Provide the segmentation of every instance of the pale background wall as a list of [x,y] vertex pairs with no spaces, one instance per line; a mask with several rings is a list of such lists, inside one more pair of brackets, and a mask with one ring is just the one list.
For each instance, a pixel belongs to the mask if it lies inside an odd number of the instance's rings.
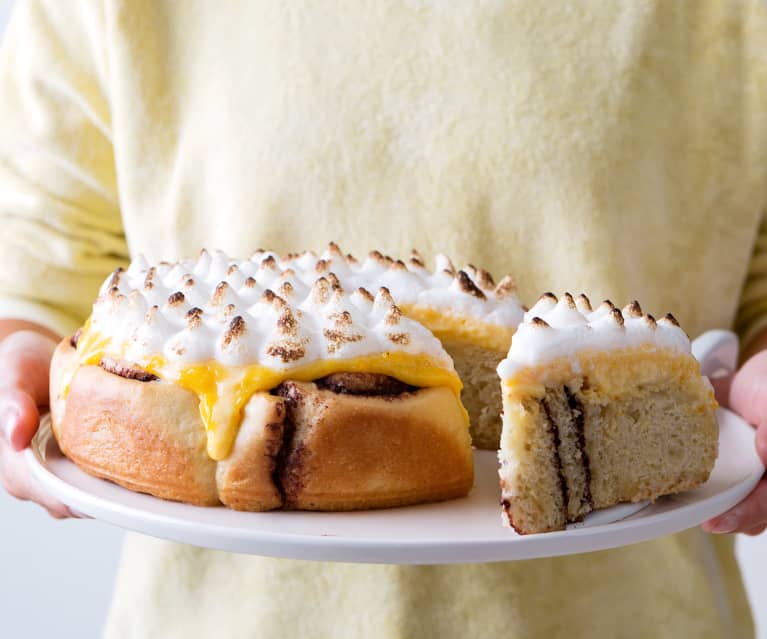
[[[97,637],[105,617],[117,564],[122,534],[119,529],[94,521],[85,520],[53,521],[40,509],[30,504],[17,502],[0,492],[0,636],[16,639],[55,637],[62,639],[88,639]],[[746,582],[760,629],[759,639],[767,639],[767,532],[758,538],[739,538],[738,550]],[[4,28],[14,0],[0,0],[0,34]]]

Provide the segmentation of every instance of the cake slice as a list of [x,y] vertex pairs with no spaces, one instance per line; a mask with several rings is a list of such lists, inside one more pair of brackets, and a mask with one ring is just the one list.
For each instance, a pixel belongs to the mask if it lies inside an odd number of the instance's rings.
[[528,311],[513,338],[507,358],[499,365],[504,409],[499,461],[504,521],[522,535],[564,529],[568,522],[580,521],[589,511],[622,503],[646,500],[695,488],[707,480],[717,457],[718,431],[713,390],[691,354],[689,338],[670,314],[657,321],[634,301],[621,311],[607,301],[594,311],[585,295],[576,300],[567,292],[560,300],[548,292]]

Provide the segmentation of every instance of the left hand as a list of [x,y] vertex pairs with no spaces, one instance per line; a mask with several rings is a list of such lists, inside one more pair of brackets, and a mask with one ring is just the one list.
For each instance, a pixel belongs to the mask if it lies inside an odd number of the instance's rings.
[[[749,359],[745,363],[733,377],[713,381],[719,403],[738,414],[756,428],[755,443],[757,452],[763,463],[767,467],[767,350],[758,353]],[[726,512],[702,524],[703,531],[714,533],[733,533],[737,532],[753,535],[761,534],[767,527],[767,473],[752,492],[742,501]]]

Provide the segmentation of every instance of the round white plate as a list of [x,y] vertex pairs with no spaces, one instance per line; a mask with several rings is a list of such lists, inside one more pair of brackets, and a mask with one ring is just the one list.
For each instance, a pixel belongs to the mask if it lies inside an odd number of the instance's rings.
[[60,453],[46,419],[26,456],[33,473],[49,492],[77,511],[122,527],[162,538],[213,549],[287,558],[368,563],[423,564],[469,563],[549,557],[600,550],[634,543],[688,529],[731,508],[751,491],[765,472],[754,447],[754,430],[732,412],[719,409],[720,454],[708,483],[693,491],[660,499],[653,504],[630,504],[591,513],[584,522],[565,531],[521,536],[502,526],[495,453],[487,451],[475,451],[475,486],[468,497],[441,503],[384,510],[346,513],[319,513],[280,511],[263,513],[240,513],[223,507],[205,508],[170,502],[134,492],[86,474]]

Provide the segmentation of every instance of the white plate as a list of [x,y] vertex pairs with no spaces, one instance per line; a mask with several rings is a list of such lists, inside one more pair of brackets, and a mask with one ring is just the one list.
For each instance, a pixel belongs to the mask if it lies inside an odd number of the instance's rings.
[[475,451],[475,486],[467,498],[434,504],[384,510],[347,513],[270,512],[266,513],[242,513],[222,507],[204,508],[171,502],[126,490],[112,483],[86,474],[60,453],[46,419],[26,456],[34,475],[50,493],[77,511],[131,530],[192,545],[228,551],[288,558],[371,563],[422,564],[472,563],[556,556],[606,549],[639,542],[691,528],[723,512],[746,496],[765,473],[754,447],[754,429],[734,414],[722,409],[718,411],[720,430],[720,454],[708,483],[697,489],[680,495],[662,498],[653,504],[630,504],[591,513],[584,522],[565,531],[521,536],[502,526],[495,453],[486,451]]

